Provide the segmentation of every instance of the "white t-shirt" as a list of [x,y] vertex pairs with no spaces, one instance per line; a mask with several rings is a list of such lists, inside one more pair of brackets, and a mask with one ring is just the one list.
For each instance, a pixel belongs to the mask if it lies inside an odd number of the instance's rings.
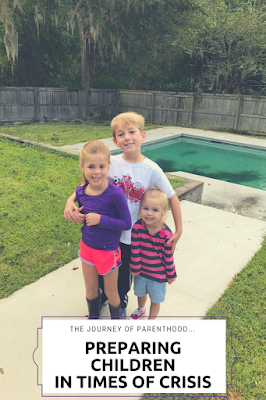
[[[150,159],[146,158],[141,162],[136,164],[128,163],[122,158],[122,154],[111,157],[111,163],[107,178],[123,189],[129,209],[132,221],[132,227],[139,218],[141,199],[146,190],[151,189],[159,189],[167,194],[168,199],[172,197],[175,193],[169,181],[160,167]],[[131,230],[122,231],[120,241],[125,244],[131,244]]]

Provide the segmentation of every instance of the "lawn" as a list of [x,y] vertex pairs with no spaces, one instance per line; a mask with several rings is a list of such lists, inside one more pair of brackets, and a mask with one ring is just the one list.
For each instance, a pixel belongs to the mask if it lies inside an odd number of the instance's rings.
[[[112,132],[110,126],[98,125],[67,123],[30,123],[28,124],[6,125],[0,126],[0,132],[14,136],[56,146],[70,145],[71,144],[80,143],[93,140],[97,140],[105,138],[112,137]],[[155,129],[162,126],[154,125],[145,125],[145,130]]]
[[1,160],[0,177],[1,181],[0,190],[1,195],[0,226],[0,298],[7,296],[24,286],[35,281],[46,274],[76,258],[79,246],[79,236],[80,227],[66,222],[63,217],[63,212],[66,200],[70,196],[81,181],[80,169],[78,163],[78,156],[52,151],[44,148],[36,147],[0,138],[0,154]]

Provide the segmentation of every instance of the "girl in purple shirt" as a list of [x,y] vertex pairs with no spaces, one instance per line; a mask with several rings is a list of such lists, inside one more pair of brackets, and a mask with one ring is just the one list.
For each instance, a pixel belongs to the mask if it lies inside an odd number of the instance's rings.
[[82,238],[80,244],[79,256],[82,262],[83,275],[85,280],[86,296],[89,312],[89,318],[94,319],[98,318],[100,314],[100,309],[101,291],[98,285],[98,275],[103,275],[105,292],[108,298],[110,313],[112,317],[120,317],[120,300],[117,287],[118,275],[118,268],[121,264],[121,254],[119,246],[119,240],[121,231],[131,229],[131,219],[125,197],[122,189],[116,186],[107,180],[107,175],[110,164],[110,153],[108,147],[100,141],[90,141],[82,148],[80,156],[80,167],[82,171],[82,179],[83,185],[76,188],[76,200],[79,204],[80,210],[84,215],[84,224],[81,230],[82,234]]

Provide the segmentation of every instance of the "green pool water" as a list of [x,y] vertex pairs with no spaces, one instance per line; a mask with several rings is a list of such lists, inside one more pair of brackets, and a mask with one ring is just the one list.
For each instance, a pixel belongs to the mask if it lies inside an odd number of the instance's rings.
[[143,145],[142,150],[143,155],[158,163],[164,172],[182,171],[204,176],[252,187],[257,189],[266,190],[266,151],[256,148],[245,147],[243,146],[186,137],[179,137],[163,141],[152,144]]

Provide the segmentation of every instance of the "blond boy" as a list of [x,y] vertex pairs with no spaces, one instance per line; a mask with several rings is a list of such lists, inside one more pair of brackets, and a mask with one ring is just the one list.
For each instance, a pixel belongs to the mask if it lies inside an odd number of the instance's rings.
[[[167,194],[175,223],[175,232],[168,242],[172,244],[172,252],[174,252],[177,243],[182,233],[182,220],[179,200],[163,171],[158,165],[141,154],[141,144],[146,140],[146,133],[144,130],[144,118],[139,114],[132,112],[128,112],[117,115],[112,121],[111,124],[113,135],[113,141],[117,147],[121,149],[124,153],[111,157],[111,165],[107,178],[123,189],[127,201],[131,216],[133,226],[139,217],[141,201],[142,197],[146,190],[154,188],[161,190]],[[131,230],[121,232],[120,244],[122,259],[122,265],[119,272],[118,289],[121,301],[121,316],[125,317],[128,298],[127,294],[131,286],[131,278],[129,265],[131,250]],[[67,201],[64,213],[64,217],[68,221],[81,223],[85,220],[83,214],[79,214],[81,210],[75,205],[75,193],[74,193]],[[99,285],[103,290],[103,285],[100,279]]]

